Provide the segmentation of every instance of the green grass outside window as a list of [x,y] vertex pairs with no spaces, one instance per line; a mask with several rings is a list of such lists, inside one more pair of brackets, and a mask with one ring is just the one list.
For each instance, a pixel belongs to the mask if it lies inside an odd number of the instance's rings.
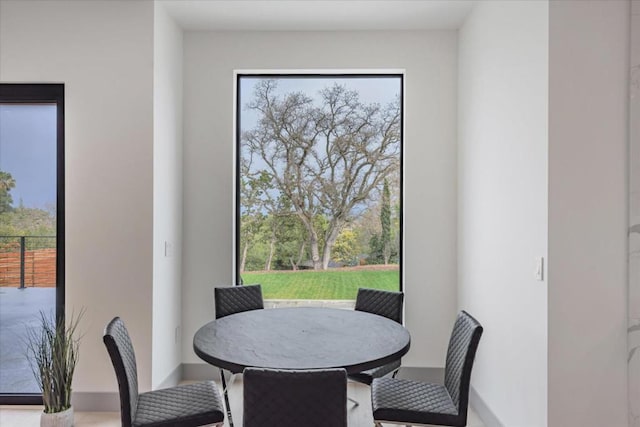
[[342,270],[316,271],[256,272],[246,272],[242,274],[243,284],[254,284],[258,283],[262,285],[264,299],[298,299],[331,300],[351,300],[356,298],[358,288],[362,287],[394,291],[399,291],[399,273],[397,269],[384,271],[346,271]]

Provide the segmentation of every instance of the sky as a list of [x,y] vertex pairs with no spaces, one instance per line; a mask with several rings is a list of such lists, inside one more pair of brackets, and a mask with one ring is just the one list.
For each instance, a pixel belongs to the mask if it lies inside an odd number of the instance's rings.
[[16,182],[16,187],[11,190],[14,208],[20,205],[20,200],[25,207],[45,209],[49,206],[56,206],[56,104],[0,104],[0,170],[11,173]]
[[[302,92],[313,98],[317,95],[321,89],[331,86],[335,83],[346,86],[350,90],[354,90],[358,92],[360,100],[365,103],[378,103],[385,105],[393,101],[401,93],[401,80],[398,76],[388,77],[381,76],[367,77],[349,77],[337,78],[329,76],[322,77],[278,77],[277,95],[292,92]],[[240,122],[242,131],[253,129],[257,121],[257,113],[246,108],[246,104],[253,98],[254,86],[258,81],[264,79],[264,77],[241,76],[240,81],[240,97],[241,113]]]

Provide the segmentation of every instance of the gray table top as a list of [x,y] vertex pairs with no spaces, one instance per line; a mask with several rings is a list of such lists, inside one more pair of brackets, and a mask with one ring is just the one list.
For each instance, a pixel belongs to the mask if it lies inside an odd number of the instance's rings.
[[242,372],[245,367],[256,367],[282,369],[310,369],[343,368],[350,374],[361,372],[397,360],[408,352],[410,345],[410,335],[403,326],[384,317],[360,311],[310,307],[254,310],[231,315],[209,322],[196,332],[193,343],[195,353],[203,360],[215,366],[237,373]]

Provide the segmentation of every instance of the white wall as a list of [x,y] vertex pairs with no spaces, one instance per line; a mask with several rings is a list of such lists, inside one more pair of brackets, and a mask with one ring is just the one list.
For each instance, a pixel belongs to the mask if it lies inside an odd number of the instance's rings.
[[9,1],[0,2],[0,80],[4,82],[65,82],[66,240],[66,300],[68,312],[86,307],[86,315],[81,326],[85,333],[80,350],[80,360],[74,382],[74,391],[117,391],[115,375],[102,340],[103,328],[114,315],[121,315],[127,324],[136,345],[141,390],[151,387],[152,283],[153,109],[153,6],[152,2],[104,1]]
[[629,353],[628,366],[628,389],[630,405],[629,409],[630,427],[640,427],[640,1],[633,1],[632,8],[630,50],[631,84],[630,118],[629,177],[629,220],[628,224],[630,232],[628,250],[628,282],[629,286],[628,299],[628,349]]
[[626,270],[628,93],[629,39],[630,4],[626,1],[552,2],[550,3],[549,106],[549,371],[549,426],[627,426],[627,347],[626,346],[627,296]]
[[231,285],[232,273],[233,134],[233,69],[406,69],[405,200],[405,259],[406,323],[412,335],[412,347],[402,362],[408,366],[443,366],[446,348],[456,305],[456,117],[457,34],[453,31],[437,32],[368,32],[294,33],[280,32],[258,33],[189,32],[185,34],[184,93],[184,241],[183,264],[183,359],[187,364],[200,362],[192,348],[192,338],[198,327],[213,318],[213,286]]
[[[181,315],[182,235],[182,43],[182,31],[168,14],[162,4],[156,2],[154,9],[154,45],[153,128],[154,136],[153,159],[153,356],[152,388],[157,388],[180,366],[182,353],[180,334]],[[171,378],[170,383],[177,379]]]
[[547,236],[548,24],[548,1],[493,1],[477,3],[461,30],[459,42],[458,155],[458,258],[459,308],[467,310],[481,322],[485,329],[477,353],[471,384],[484,402],[504,426],[546,426],[547,398],[546,392],[547,320],[547,282],[535,280],[535,257],[547,257]]

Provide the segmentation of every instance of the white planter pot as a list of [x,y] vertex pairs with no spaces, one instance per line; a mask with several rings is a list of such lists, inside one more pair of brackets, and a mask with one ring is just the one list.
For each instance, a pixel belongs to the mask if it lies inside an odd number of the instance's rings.
[[71,407],[64,411],[56,413],[42,413],[41,416],[40,427],[72,427],[74,418],[73,413],[73,407]]

